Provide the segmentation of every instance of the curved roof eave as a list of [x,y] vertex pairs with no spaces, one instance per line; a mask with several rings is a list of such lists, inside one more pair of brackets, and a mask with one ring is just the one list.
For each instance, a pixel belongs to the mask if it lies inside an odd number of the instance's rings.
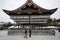
[[4,12],[8,14],[9,13],[13,11],[2,9]]
[[[32,1],[30,1],[32,4],[38,8],[42,9],[44,13],[45,12],[49,12],[53,13],[59,8],[49,9],[51,10],[45,9],[39,6]],[[16,9],[11,11],[3,9],[4,12],[7,13],[16,12],[25,6],[29,1],[27,0],[25,4],[24,4],[20,7]]]
[[57,11],[58,8],[56,8],[48,10],[53,13],[56,11]]

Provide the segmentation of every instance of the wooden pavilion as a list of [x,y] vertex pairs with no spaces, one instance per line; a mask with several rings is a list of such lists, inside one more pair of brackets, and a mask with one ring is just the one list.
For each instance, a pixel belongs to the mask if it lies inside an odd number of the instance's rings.
[[7,10],[3,9],[4,12],[9,15],[11,19],[12,19],[16,22],[18,26],[25,27],[29,26],[28,27],[30,26],[33,27],[38,27],[42,24],[45,24],[48,18],[50,18],[50,14],[51,16],[58,8],[47,10],[49,9],[45,9],[41,7],[36,4],[31,0],[27,0],[25,4],[18,8],[14,10],[9,11],[11,10]]

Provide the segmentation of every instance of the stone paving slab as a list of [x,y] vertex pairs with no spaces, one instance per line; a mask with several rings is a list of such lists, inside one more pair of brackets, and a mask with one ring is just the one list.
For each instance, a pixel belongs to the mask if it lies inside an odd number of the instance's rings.
[[0,40],[60,40],[60,33],[58,32],[56,32],[56,36],[50,35],[32,35],[32,37],[31,38],[27,37],[29,38],[24,38],[24,35],[9,35],[7,34],[7,30],[3,30],[1,31],[0,32]]

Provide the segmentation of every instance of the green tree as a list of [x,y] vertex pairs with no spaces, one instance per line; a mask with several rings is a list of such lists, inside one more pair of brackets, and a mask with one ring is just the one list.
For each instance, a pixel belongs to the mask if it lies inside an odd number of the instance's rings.
[[56,19],[54,18],[53,22],[53,26],[57,26]]
[[2,24],[4,25],[2,26],[7,27],[11,26],[13,25],[9,22],[6,22]]
[[50,17],[49,20],[48,18],[46,22],[47,26],[51,26],[53,21],[52,20]]

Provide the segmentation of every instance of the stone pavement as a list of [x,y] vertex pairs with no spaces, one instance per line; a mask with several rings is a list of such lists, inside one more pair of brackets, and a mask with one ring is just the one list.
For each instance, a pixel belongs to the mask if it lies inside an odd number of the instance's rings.
[[32,35],[32,37],[31,38],[27,37],[29,38],[24,38],[24,35],[9,35],[7,34],[7,30],[0,30],[0,40],[60,40],[60,33],[56,31],[56,36],[50,35]]

